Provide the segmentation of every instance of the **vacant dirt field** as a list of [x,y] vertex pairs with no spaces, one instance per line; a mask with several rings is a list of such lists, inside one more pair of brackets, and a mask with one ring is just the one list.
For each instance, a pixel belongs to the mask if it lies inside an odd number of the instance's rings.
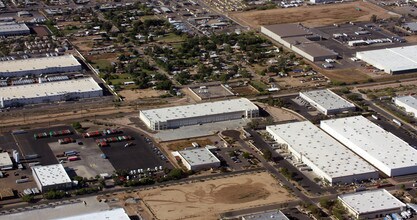
[[340,70],[325,70],[321,71],[322,74],[326,76],[332,80],[342,82],[348,83],[357,82],[363,82],[370,78],[372,78],[362,72],[356,69],[344,69]]
[[276,180],[271,177],[269,173],[256,173],[258,174],[244,175],[240,176],[181,185],[167,187],[160,189],[155,189],[139,192],[139,196],[146,205],[155,214],[157,219],[206,219],[218,219],[218,214],[235,209],[240,209],[273,203],[281,203],[296,200],[289,195],[287,191],[280,186]]
[[135,89],[133,90],[123,90],[119,92],[120,95],[126,98],[125,99],[125,100],[130,101],[139,99],[144,98],[158,97],[162,95],[167,94],[163,91],[151,89]]
[[253,28],[258,29],[262,25],[266,25],[284,23],[296,23],[301,22],[307,26],[313,27],[345,22],[350,21],[368,21],[373,14],[380,18],[386,18],[394,16],[390,14],[386,10],[377,6],[367,2],[358,1],[349,3],[324,5],[308,6],[284,9],[276,9],[261,11],[253,11],[247,12],[231,13],[230,16],[240,21],[243,25],[247,25]]

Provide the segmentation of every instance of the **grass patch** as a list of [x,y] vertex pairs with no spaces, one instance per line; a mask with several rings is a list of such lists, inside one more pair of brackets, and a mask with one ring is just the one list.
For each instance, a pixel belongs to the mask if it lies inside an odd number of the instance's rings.
[[107,60],[103,59],[101,60],[94,60],[93,59],[92,64],[95,68],[102,69],[110,68],[111,66],[111,62]]
[[189,140],[177,142],[172,143],[167,145],[168,149],[172,151],[176,151],[186,149],[184,148],[192,147],[192,143],[194,142],[198,143],[201,147],[203,147],[207,145],[211,145],[214,143],[209,139],[202,139],[198,140]]
[[158,42],[170,43],[174,43],[183,42],[185,39],[185,37],[180,35],[176,35],[175,33],[170,33],[165,36],[158,39]]
[[118,84],[123,85],[124,82],[133,81],[133,80],[130,74],[116,74],[114,75],[118,77],[119,78],[109,80],[113,85],[117,85]]

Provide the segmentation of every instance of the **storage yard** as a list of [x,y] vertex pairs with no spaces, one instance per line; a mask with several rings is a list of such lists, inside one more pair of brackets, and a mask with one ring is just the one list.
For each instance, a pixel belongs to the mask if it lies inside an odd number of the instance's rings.
[[149,207],[155,214],[157,219],[165,220],[190,218],[195,219],[218,219],[218,215],[223,212],[235,209],[241,209],[268,204],[289,202],[296,200],[283,188],[277,182],[270,174],[264,172],[262,173],[251,174],[205,181],[192,183],[181,185],[175,185],[163,188],[140,191],[138,194],[146,205],[144,208]]
[[378,18],[388,18],[393,16],[386,11],[386,10],[369,3],[361,1],[353,2],[341,4],[318,5],[312,6],[307,6],[285,9],[276,9],[261,11],[239,12],[230,14],[231,16],[243,24],[251,27],[257,29],[262,25],[266,25],[288,23],[296,23],[301,22],[307,26],[313,27],[325,25],[331,25],[335,23],[340,23],[354,21],[369,21],[372,14],[376,14]]

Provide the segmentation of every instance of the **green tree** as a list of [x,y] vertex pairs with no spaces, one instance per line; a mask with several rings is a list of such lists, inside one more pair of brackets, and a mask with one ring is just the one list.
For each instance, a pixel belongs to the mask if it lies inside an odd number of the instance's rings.
[[24,202],[31,203],[35,201],[35,199],[33,195],[25,195],[22,197],[22,201]]

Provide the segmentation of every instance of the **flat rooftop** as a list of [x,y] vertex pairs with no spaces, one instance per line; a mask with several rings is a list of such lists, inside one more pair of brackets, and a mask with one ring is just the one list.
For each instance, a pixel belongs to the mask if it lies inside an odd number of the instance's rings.
[[389,72],[404,71],[410,70],[417,69],[417,45],[412,45],[414,46],[399,47],[367,51],[357,52],[356,57],[372,65],[377,68],[385,70],[385,72]]
[[160,121],[164,122],[165,121],[175,120],[187,118],[192,118],[205,116],[212,115],[223,114],[232,112],[252,110],[258,110],[258,107],[246,98],[239,98],[241,99],[236,99],[221,101],[203,103],[173,107],[160,108],[158,109],[142,110],[141,113],[145,116],[151,121],[155,122]]
[[39,166],[32,167],[33,172],[34,172],[39,180],[42,186],[47,186],[66,183],[70,183],[72,182],[64,168],[62,164],[53,164],[55,165]]
[[194,148],[196,149],[182,150],[177,152],[192,166],[207,164],[215,163],[220,161],[213,153],[206,148]]
[[10,22],[11,23],[6,23],[0,24],[0,34],[4,32],[8,32],[23,31],[30,31],[26,24],[22,23],[18,23]]
[[344,99],[340,96],[328,89],[323,89],[325,90],[317,90],[302,92],[299,93],[302,94],[314,101],[316,104],[327,110],[340,109],[352,107],[352,108],[356,106]]
[[[415,96],[404,96],[400,97],[396,97],[395,99],[399,101],[413,109],[417,110],[417,97]],[[416,116],[417,118],[417,115]]]
[[407,28],[405,29],[409,28],[410,31],[416,32],[417,30],[417,22],[410,22],[403,24],[403,28]]
[[117,208],[115,209],[102,211],[91,213],[79,215],[76,215],[68,217],[63,218],[59,218],[56,220],[89,220],[94,219],[101,220],[99,219],[124,220],[130,220],[129,216],[128,216],[123,208]]
[[25,98],[27,99],[31,98],[52,96],[56,95],[60,95],[70,93],[79,93],[93,91],[101,91],[102,89],[93,78],[89,77],[88,78],[51,82],[21,85],[16,86],[0,87],[0,99],[1,97],[5,100],[21,99]]
[[400,201],[384,189],[379,189],[377,190],[363,191],[355,193],[349,194],[344,194],[339,196],[339,198],[345,205],[349,207],[357,213],[359,214],[363,214],[381,211],[383,210],[387,210],[405,207],[406,205]]
[[304,28],[303,26],[296,24],[274,24],[276,25],[272,25],[262,26],[266,29],[276,34],[282,38],[289,37],[304,36],[308,35],[312,35],[312,33],[307,29],[309,28]]
[[17,72],[35,70],[39,70],[51,68],[59,68],[79,66],[81,67],[81,65],[73,55],[66,55],[62,56],[57,56],[37,58],[33,58],[17,60],[3,61],[0,62],[0,74],[2,73]]
[[366,153],[380,164],[390,168],[391,169],[415,166],[417,166],[417,150],[410,146],[409,144],[393,134],[383,129],[369,120],[362,116],[355,116],[351,117],[341,118],[321,121],[321,128],[326,131],[330,129],[334,131],[345,139],[350,143],[361,149],[365,153]]
[[302,122],[297,122],[271,126],[267,126],[267,130],[278,136],[288,144],[293,149],[309,160],[325,173],[332,178],[347,176],[366,173],[377,172],[375,169],[364,160],[355,154],[312,123],[308,121],[304,121]]
[[10,166],[14,164],[13,163],[10,156],[7,152],[2,152],[4,153],[0,153],[0,167]]
[[270,211],[259,213],[249,214],[242,216],[242,219],[247,220],[272,220],[270,219],[279,220],[289,220],[289,218],[284,214],[280,211],[273,210],[275,211]]

